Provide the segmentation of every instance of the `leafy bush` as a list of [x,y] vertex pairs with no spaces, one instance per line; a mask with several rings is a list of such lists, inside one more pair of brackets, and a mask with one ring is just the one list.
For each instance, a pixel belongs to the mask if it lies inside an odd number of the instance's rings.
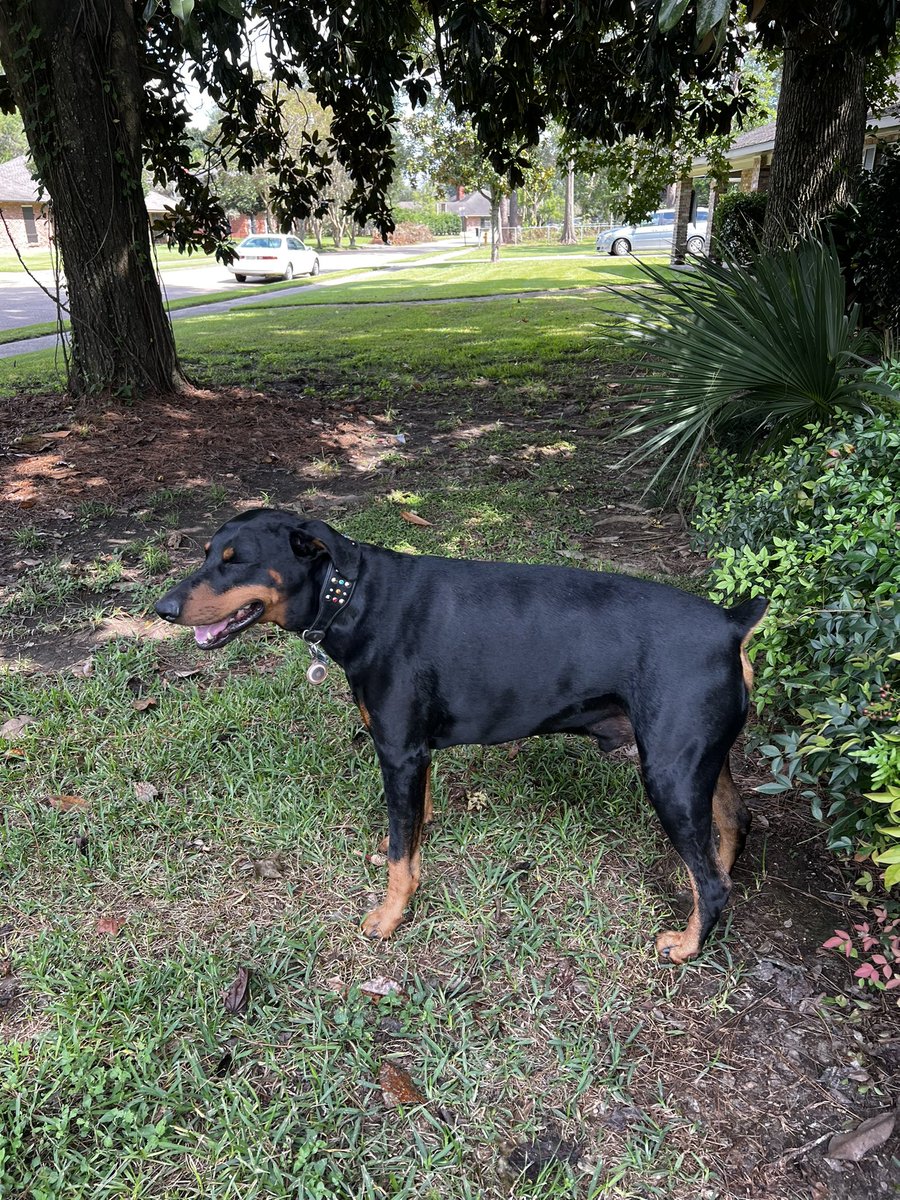
[[872,391],[887,389],[866,377],[865,365],[856,354],[859,337],[856,308],[845,311],[845,287],[834,246],[811,238],[793,248],[760,256],[750,274],[731,260],[720,264],[701,257],[690,273],[672,273],[641,264],[652,286],[618,291],[631,307],[628,330],[650,358],[633,407],[615,436],[638,436],[642,445],[628,457],[633,462],[664,455],[653,481],[665,474],[671,478],[673,491],[683,485],[699,452],[712,436],[739,438],[747,446],[782,444],[810,422],[831,421],[840,410],[870,410]]
[[414,224],[426,226],[434,236],[439,236],[461,234],[461,218],[453,213],[437,213],[426,210],[413,210],[397,209],[393,215],[398,226],[402,224]]
[[[772,599],[771,611],[754,645],[757,708],[789,722],[761,751],[770,759],[775,780],[760,790],[775,794],[800,786],[816,817],[829,822],[829,843],[835,850],[860,852],[884,867],[887,887],[900,881],[900,593],[898,586],[898,524],[900,520],[900,408],[867,421],[858,416],[836,432],[813,426],[786,446],[757,459],[742,475],[734,455],[716,451],[695,492],[694,527],[699,544],[713,560],[712,595],[722,603],[764,593]],[[820,788],[828,799],[827,813],[821,807]]]
[[873,172],[862,172],[857,186],[855,203],[838,212],[832,219],[832,230],[851,284],[850,291],[863,311],[864,319],[878,328],[900,331],[900,274],[896,268],[900,258],[900,145],[882,147]]
[[744,265],[751,263],[758,255],[767,199],[766,193],[756,192],[743,192],[735,190],[726,193],[717,199],[714,214],[714,236],[713,243],[719,256]]

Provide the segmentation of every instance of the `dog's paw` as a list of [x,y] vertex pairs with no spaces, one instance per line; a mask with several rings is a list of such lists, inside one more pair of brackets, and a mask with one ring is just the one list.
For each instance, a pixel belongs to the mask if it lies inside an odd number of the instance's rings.
[[699,947],[696,937],[688,930],[683,931],[665,931],[656,938],[656,949],[661,957],[673,963],[681,964],[696,956],[699,951]]
[[402,920],[402,909],[399,913],[382,906],[368,913],[362,923],[362,932],[368,937],[374,939],[386,939],[390,937]]

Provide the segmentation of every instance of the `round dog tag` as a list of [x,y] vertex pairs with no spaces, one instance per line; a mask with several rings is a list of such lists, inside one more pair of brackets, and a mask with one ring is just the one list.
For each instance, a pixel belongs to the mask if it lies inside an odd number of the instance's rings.
[[311,663],[306,673],[307,678],[309,682],[315,685],[322,684],[327,676],[328,670],[327,665],[323,662],[317,660]]

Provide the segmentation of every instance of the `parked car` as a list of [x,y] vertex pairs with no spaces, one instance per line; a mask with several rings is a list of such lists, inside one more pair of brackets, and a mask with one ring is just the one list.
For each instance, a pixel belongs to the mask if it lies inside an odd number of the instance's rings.
[[298,238],[292,235],[276,234],[255,234],[245,238],[237,246],[237,256],[228,267],[238,282],[245,282],[248,276],[275,277],[288,280],[299,274],[318,275],[320,267],[317,255]]
[[[596,252],[620,255],[636,252],[669,249],[674,235],[675,209],[666,209],[655,212],[644,225],[617,226],[603,232],[596,238]],[[688,225],[687,250],[693,254],[703,253],[706,243],[708,209],[697,208],[696,219]]]

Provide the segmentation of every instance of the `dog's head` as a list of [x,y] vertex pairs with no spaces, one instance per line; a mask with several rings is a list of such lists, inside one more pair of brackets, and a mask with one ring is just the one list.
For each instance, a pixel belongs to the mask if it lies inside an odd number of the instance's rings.
[[200,569],[167,592],[153,605],[158,615],[171,623],[194,627],[197,644],[206,649],[221,648],[255,623],[271,622],[289,630],[300,631],[310,628],[318,612],[320,591],[329,563],[350,579],[355,579],[359,560],[359,548],[322,521],[302,519],[291,512],[257,508],[242,514],[221,527],[206,546],[206,558]]

